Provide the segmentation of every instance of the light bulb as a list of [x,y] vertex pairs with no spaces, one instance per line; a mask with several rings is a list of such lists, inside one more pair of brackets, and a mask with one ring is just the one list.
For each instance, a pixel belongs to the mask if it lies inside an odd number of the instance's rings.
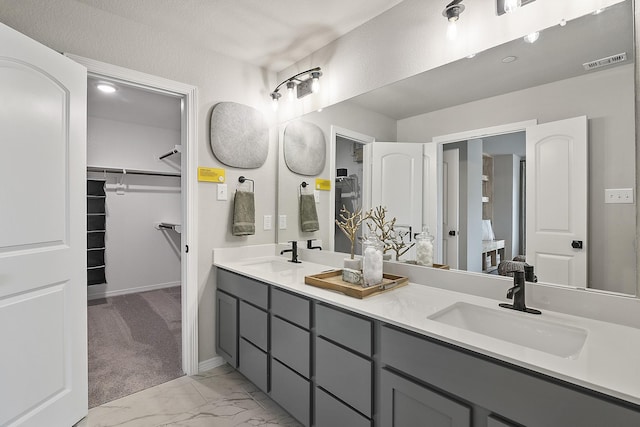
[[504,0],[504,12],[507,13],[513,12],[517,8],[521,7],[521,0]]
[[272,99],[272,107],[274,111],[277,111],[278,109],[279,103],[278,101],[281,96],[282,95],[278,92],[272,92],[270,95]]
[[311,90],[313,93],[317,93],[320,89],[319,76],[320,78],[321,73],[317,72],[314,72],[311,74],[312,78]]
[[524,37],[524,41],[531,44],[532,43],[536,42],[539,38],[540,34],[539,32],[534,32],[529,34]]
[[291,81],[288,81],[286,87],[287,87],[288,97],[289,100],[292,101],[295,99],[295,83]]
[[457,36],[457,27],[456,20],[450,20],[447,29],[447,39],[452,40],[450,41],[456,40]]

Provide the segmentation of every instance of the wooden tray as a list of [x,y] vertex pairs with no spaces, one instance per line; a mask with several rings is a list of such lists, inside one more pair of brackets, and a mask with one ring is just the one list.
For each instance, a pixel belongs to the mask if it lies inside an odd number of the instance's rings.
[[364,287],[346,282],[342,280],[342,269],[332,271],[308,276],[305,276],[305,284],[322,288],[338,291],[350,296],[361,299],[373,295],[381,293],[404,286],[408,284],[408,277],[400,276],[389,274],[383,274],[383,280],[381,284],[369,287]]

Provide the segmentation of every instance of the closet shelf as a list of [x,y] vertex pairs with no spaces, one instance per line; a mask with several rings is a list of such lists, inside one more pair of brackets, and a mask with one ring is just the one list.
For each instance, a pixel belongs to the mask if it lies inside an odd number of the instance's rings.
[[173,150],[170,151],[164,154],[159,157],[159,160],[161,160],[167,157],[171,156],[175,154],[181,153],[182,147],[181,145],[175,145]]
[[87,171],[90,172],[116,173],[138,175],[166,176],[169,177],[181,177],[181,173],[177,172],[164,172],[145,170],[138,169],[118,168],[109,167],[93,166],[87,166]]
[[154,227],[159,230],[172,230],[178,232],[176,233],[181,233],[182,229],[182,228],[181,224],[180,224],[162,222],[160,223],[155,223]]

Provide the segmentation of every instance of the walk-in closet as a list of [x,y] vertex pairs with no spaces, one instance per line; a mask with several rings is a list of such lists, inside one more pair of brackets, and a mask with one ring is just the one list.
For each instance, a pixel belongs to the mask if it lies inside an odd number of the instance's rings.
[[90,77],[88,83],[87,160],[87,254],[89,389],[89,407],[96,406],[173,379],[182,375],[181,268],[181,233],[183,225],[181,131],[181,97],[111,81]]

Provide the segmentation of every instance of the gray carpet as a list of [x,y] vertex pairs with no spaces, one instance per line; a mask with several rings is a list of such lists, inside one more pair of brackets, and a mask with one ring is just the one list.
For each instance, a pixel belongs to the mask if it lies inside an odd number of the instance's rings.
[[89,375],[89,407],[91,408],[150,387],[160,384],[184,375],[181,368],[181,291],[180,286],[158,290],[88,301],[88,353]]

